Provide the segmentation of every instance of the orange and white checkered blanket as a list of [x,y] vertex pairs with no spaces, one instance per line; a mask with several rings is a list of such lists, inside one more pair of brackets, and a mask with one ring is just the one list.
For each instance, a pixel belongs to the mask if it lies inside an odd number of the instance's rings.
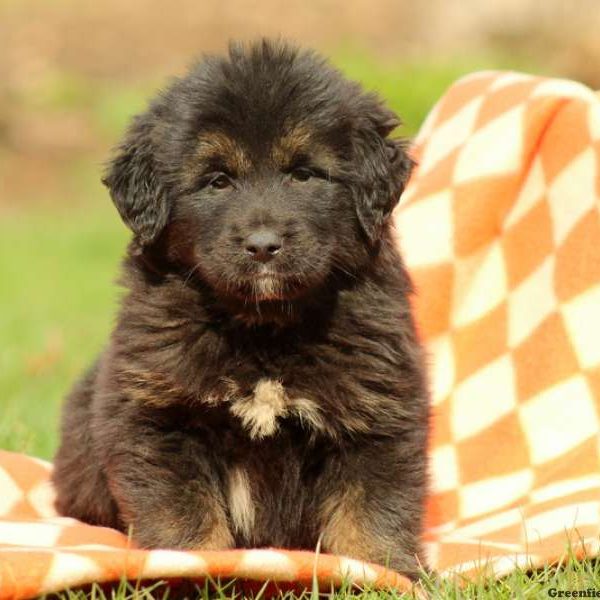
[[[599,554],[600,525],[600,98],[577,83],[508,73],[483,72],[459,80],[435,106],[417,139],[416,152],[419,164],[396,215],[397,235],[418,291],[415,302],[418,324],[431,354],[433,398],[432,489],[428,510],[426,541],[432,566],[444,573],[490,570],[499,576],[517,565],[534,567],[561,558],[570,543],[575,554]],[[337,582],[345,575],[360,583],[407,588],[408,581],[383,568],[339,557],[271,549],[207,552],[140,551],[130,548],[126,537],[112,530],[89,526],[55,515],[48,478],[50,465],[22,455],[0,452],[0,599],[22,598],[92,582],[114,581],[124,576],[135,579],[219,576],[255,581],[273,580],[283,586],[310,585],[314,572],[321,585]]]

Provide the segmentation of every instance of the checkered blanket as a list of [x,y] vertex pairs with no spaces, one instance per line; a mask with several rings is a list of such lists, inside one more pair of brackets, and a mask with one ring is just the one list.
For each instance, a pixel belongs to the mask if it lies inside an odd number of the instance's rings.
[[[501,576],[517,564],[534,567],[561,558],[569,543],[574,554],[598,554],[600,529],[600,99],[580,84],[511,73],[483,72],[459,80],[435,106],[418,137],[416,151],[420,165],[395,216],[397,236],[419,292],[414,301],[418,324],[431,354],[433,398],[432,489],[428,510],[426,541],[432,566],[444,573],[490,571]],[[250,581],[273,580],[283,587],[309,585],[314,574],[323,586],[345,577],[380,586],[408,587],[408,581],[380,567],[340,557],[269,549],[216,552],[141,551],[131,548],[126,537],[112,530],[89,526],[55,515],[48,478],[51,465],[20,455],[0,452],[0,599],[22,598],[92,582],[114,581],[123,576],[136,579],[218,576]]]
[[433,491],[429,506],[427,534],[431,560],[439,569],[471,570],[485,564],[499,574],[508,572],[515,563],[535,566],[561,557],[568,539],[575,554],[598,554],[600,537],[600,98],[583,86],[569,81],[536,78],[513,73],[483,72],[465,78],[454,85],[431,112],[418,137],[419,168],[397,217],[397,234],[419,291],[416,301],[417,318],[431,353],[434,406],[432,457]]

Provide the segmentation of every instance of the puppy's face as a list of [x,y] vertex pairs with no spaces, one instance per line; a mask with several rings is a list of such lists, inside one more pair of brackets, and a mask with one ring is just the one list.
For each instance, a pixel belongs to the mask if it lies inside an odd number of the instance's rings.
[[187,263],[221,294],[230,295],[253,302],[291,300],[320,285],[337,265],[341,266],[348,257],[341,256],[353,231],[352,201],[342,182],[343,161],[338,145],[324,132],[312,127],[309,118],[303,121],[290,119],[271,128],[268,123],[274,118],[260,108],[260,103],[253,109],[249,105],[244,112],[252,117],[252,134],[239,122],[232,127],[204,127],[198,132],[196,149],[186,159],[183,175],[186,189],[174,203],[167,234],[173,243],[186,238]]
[[314,55],[265,42],[246,50],[232,47],[228,59],[208,58],[156,99],[147,112],[136,119],[112,163],[106,180],[117,208],[143,248],[158,248],[168,259],[183,267],[187,277],[199,277],[221,297],[254,304],[299,300],[338,275],[352,276],[373,257],[390,213],[398,199],[412,166],[400,142],[385,139],[399,120],[374,97],[367,95]]

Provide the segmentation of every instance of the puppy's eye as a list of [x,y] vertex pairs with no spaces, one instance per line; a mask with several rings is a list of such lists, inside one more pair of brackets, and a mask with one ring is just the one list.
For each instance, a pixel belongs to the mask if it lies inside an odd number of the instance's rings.
[[312,178],[314,175],[312,171],[306,168],[298,168],[291,171],[290,176],[293,181],[300,182],[305,182]]
[[215,189],[222,190],[228,188],[232,185],[231,179],[226,175],[221,173],[212,178],[209,183],[210,186]]

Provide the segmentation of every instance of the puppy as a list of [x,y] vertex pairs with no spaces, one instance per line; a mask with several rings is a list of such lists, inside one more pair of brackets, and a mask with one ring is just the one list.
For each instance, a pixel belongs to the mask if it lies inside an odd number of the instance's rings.
[[412,287],[391,236],[389,218],[413,166],[402,141],[387,138],[400,121],[375,95],[366,93],[314,54],[264,40],[250,47],[231,46],[228,57],[208,57],[159,95],[144,114],[135,118],[109,166],[104,181],[121,216],[134,234],[123,266],[122,283],[127,290],[109,344],[66,401],[54,474],[58,512],[94,524],[132,532],[133,539],[144,548],[212,549],[270,546],[312,550],[321,538],[323,551],[380,563],[415,577],[421,557],[420,538],[427,478],[428,395],[421,348],[416,336],[408,298]]

